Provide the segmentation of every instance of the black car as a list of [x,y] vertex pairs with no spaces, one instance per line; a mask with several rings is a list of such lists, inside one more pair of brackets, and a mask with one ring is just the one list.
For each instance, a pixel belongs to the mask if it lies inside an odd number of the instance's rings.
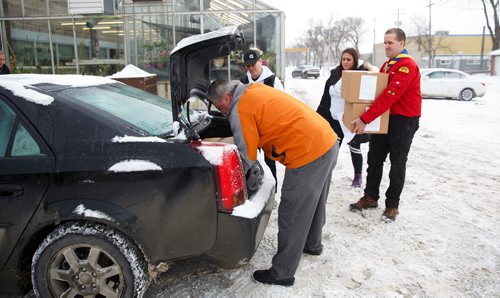
[[211,110],[209,105],[204,109],[194,109],[190,103],[194,98],[206,104],[203,93],[210,81],[208,75],[210,58],[227,55],[232,51],[243,46],[243,38],[238,28],[232,27],[180,43],[171,56],[172,101],[106,78],[72,75],[7,75],[0,78],[0,295],[23,295],[33,286],[35,294],[42,297],[123,297],[142,296],[154,275],[167,270],[169,261],[203,255],[222,266],[233,266],[251,258],[258,246],[268,221],[274,200],[274,180],[267,170],[257,188],[248,190],[238,151],[233,144],[206,141],[212,138],[230,137],[229,124],[219,112]]
[[297,77],[306,79],[307,78],[312,77],[316,79],[320,76],[320,69],[316,67],[308,65],[302,65],[302,66],[295,68],[292,72],[292,78],[296,78]]

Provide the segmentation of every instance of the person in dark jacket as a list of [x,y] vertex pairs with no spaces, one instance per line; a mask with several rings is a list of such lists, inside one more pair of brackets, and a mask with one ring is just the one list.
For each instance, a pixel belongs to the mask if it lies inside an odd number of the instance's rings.
[[4,55],[3,51],[0,51],[0,75],[6,74],[10,74],[11,73],[9,68],[8,67],[5,63],[5,53]]
[[371,66],[367,63],[360,63],[358,51],[353,48],[346,48],[342,53],[341,58],[341,62],[335,69],[331,70],[331,74],[328,80],[326,81],[322,98],[318,107],[317,112],[326,119],[339,138],[339,146],[345,138],[349,146],[354,172],[354,177],[352,183],[352,187],[361,187],[362,183],[362,174],[363,158],[360,146],[369,140],[369,135],[365,134],[357,135],[345,135],[342,128],[347,131],[338,115],[343,113],[345,104],[344,100],[341,96],[341,79],[343,70],[372,70]]
[[391,28],[384,33],[384,46],[386,55],[390,59],[384,63],[380,71],[388,74],[388,85],[376,99],[369,109],[360,116],[352,121],[354,133],[363,133],[367,124],[371,122],[389,109],[390,111],[388,134],[373,135],[369,143],[367,178],[364,196],[350,206],[351,211],[359,211],[370,208],[376,208],[378,204],[380,183],[382,179],[384,162],[389,155],[391,167],[389,174],[390,183],[386,193],[385,208],[381,220],[388,222],[394,221],[399,213],[399,203],[404,184],[406,173],[406,164],[413,138],[419,126],[419,121],[421,114],[422,98],[420,86],[421,77],[419,67],[405,48],[406,38],[404,31],[399,28]]

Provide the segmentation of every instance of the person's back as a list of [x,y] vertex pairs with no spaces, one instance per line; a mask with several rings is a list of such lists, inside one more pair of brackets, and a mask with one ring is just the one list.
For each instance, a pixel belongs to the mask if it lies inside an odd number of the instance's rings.
[[[307,105],[287,94],[261,84],[252,84],[248,86],[240,85],[235,93],[235,105],[238,107],[230,112],[230,119],[241,122],[243,136],[248,143],[250,160],[256,158],[250,153],[258,148],[262,148],[267,156],[282,163],[289,168],[296,168],[314,160],[331,148],[336,141],[337,137],[325,120]],[[245,124],[256,122],[257,127]],[[251,130],[258,129],[258,134]]]

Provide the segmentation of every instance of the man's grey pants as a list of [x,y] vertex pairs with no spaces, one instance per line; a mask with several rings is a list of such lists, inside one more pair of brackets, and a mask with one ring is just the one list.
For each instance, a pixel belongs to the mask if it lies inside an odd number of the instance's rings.
[[339,146],[337,142],[331,149],[318,159],[302,167],[293,169],[286,169],[278,212],[278,250],[272,261],[271,273],[275,279],[286,279],[294,277],[304,249],[317,250],[321,248],[322,229],[326,219],[326,212],[325,207],[330,185],[332,171],[336,164],[339,150]]

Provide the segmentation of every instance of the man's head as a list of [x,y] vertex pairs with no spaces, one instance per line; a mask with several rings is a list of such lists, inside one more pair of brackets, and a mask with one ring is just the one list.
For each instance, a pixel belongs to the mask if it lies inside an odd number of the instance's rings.
[[403,51],[405,45],[406,37],[404,31],[399,28],[391,28],[385,32],[384,39],[384,45],[386,56],[390,59],[394,58]]
[[233,97],[235,90],[239,83],[239,81],[232,81],[224,79],[217,79],[210,84],[207,94],[207,98],[212,102],[215,107],[225,115],[228,113]]
[[5,62],[5,56],[3,52],[4,51],[0,51],[0,67],[4,67],[3,66]]
[[257,79],[262,74],[263,70],[262,65],[262,61],[261,57],[262,53],[260,49],[256,48],[250,48],[249,50],[244,53],[243,59],[245,66],[245,67],[250,74],[252,78]]

